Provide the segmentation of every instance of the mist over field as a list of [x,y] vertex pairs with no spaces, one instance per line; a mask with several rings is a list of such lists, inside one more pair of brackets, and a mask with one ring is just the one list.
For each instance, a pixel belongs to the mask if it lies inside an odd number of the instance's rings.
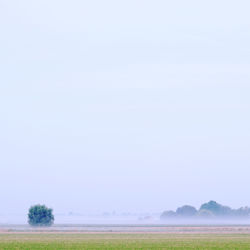
[[[55,212],[55,223],[200,223],[206,219],[178,219],[160,220],[161,214],[166,211],[190,204],[198,209],[202,203],[214,200],[236,209],[250,205],[249,184],[250,166],[250,33],[249,2],[245,0],[233,1],[188,1],[138,0],[116,1],[112,0],[102,1],[62,1],[0,0],[0,174],[0,224],[27,224],[28,209],[34,204],[45,204]],[[249,219],[226,219],[218,217],[213,223],[249,223]]]

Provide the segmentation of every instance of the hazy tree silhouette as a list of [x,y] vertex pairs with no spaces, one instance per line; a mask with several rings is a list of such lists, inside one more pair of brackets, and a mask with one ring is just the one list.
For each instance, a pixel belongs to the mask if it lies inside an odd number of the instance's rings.
[[184,205],[184,206],[177,208],[176,213],[179,216],[188,217],[193,216],[197,214],[197,211],[195,207],[188,205]]

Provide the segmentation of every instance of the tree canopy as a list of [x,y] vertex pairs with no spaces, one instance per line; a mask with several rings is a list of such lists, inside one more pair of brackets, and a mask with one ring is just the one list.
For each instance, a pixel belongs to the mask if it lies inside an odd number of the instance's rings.
[[215,215],[219,216],[223,216],[230,215],[232,211],[232,209],[230,207],[226,206],[224,206],[220,204],[215,201],[210,201],[207,203],[203,203],[205,204],[201,205],[200,210],[206,210],[210,211]]
[[35,205],[30,207],[28,215],[28,223],[32,226],[50,226],[53,224],[54,220],[53,210],[50,208],[48,208],[44,205]]
[[177,215],[185,217],[188,217],[196,215],[197,211],[195,207],[188,205],[184,205],[184,206],[177,208],[176,213]]
[[161,214],[160,218],[164,220],[165,219],[175,218],[176,217],[176,213],[174,211],[170,210],[169,211],[165,211]]

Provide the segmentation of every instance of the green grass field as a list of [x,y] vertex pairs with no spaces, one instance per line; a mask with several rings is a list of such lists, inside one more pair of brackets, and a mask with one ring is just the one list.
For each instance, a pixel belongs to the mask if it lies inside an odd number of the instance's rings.
[[0,234],[0,249],[20,249],[24,250],[33,249],[45,249],[49,250],[56,249],[129,249],[250,249],[250,235],[246,234],[235,234],[231,235],[227,234],[169,234],[128,234],[124,233],[118,234],[53,234],[45,233],[47,234],[21,234],[12,233],[10,234]]

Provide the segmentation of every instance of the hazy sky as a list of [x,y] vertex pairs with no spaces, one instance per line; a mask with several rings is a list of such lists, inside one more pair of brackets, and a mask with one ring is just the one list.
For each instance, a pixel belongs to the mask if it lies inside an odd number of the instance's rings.
[[147,211],[159,211],[173,209],[182,204],[191,204],[197,206],[211,199],[235,207],[250,205],[249,184],[250,166],[250,4],[248,0],[177,1],[155,0],[148,1],[128,0],[124,1],[36,0],[0,0],[0,167],[1,171],[0,190],[0,213],[26,212],[30,205],[43,202],[58,212]]

